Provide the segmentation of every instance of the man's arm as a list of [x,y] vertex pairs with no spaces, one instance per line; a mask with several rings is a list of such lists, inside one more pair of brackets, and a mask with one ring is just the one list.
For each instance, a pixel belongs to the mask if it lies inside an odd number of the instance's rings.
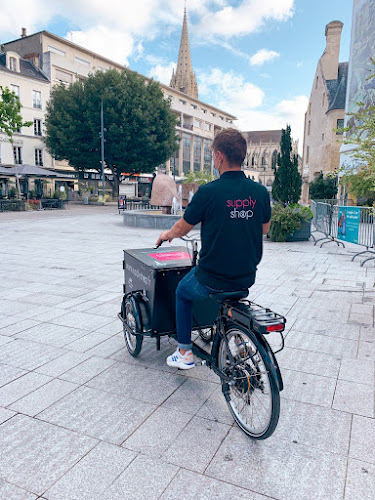
[[271,223],[271,221],[267,222],[269,223],[264,223],[263,226],[263,234],[267,234],[269,231]]
[[171,241],[176,238],[186,235],[192,228],[193,230],[194,225],[189,224],[182,218],[178,221],[177,221],[171,229],[167,231],[163,231],[160,235],[155,245],[158,246],[164,241]]

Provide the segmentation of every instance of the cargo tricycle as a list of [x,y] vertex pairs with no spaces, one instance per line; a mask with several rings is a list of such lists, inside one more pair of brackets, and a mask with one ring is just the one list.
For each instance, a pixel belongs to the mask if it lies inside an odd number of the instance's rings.
[[[273,433],[277,425],[280,411],[280,392],[284,387],[275,354],[284,348],[284,334],[286,320],[283,316],[246,299],[249,290],[216,293],[201,301],[194,303],[193,310],[193,325],[192,338],[194,355],[219,376],[223,394],[232,415],[238,425],[246,434],[255,439],[265,439]],[[144,336],[156,339],[156,348],[160,350],[162,335],[177,339],[175,315],[175,293],[178,283],[196,264],[198,256],[198,235],[191,237],[183,237],[187,246],[167,246],[160,248],[151,248],[124,250],[124,292],[119,317],[122,321],[126,346],[130,354],[135,357],[141,352]],[[266,338],[271,334],[279,334],[281,342],[278,351],[273,352]]]

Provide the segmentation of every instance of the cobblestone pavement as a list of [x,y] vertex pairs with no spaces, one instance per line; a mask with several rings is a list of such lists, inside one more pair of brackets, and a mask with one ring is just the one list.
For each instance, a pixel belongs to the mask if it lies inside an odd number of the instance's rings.
[[256,283],[249,297],[288,316],[288,332],[285,349],[278,356],[285,384],[278,428],[271,438],[260,442],[249,440],[233,423],[220,390],[218,378],[202,366],[183,374],[165,366],[165,358],[175,347],[166,340],[158,353],[154,343],[146,342],[137,360],[127,355],[118,318],[123,280],[122,249],[153,246],[159,231],[126,228],[114,207],[77,207],[64,212],[0,214],[1,261],[0,284],[0,498],[6,500],[59,500],[176,499],[259,500],[263,499],[368,500],[375,499],[375,464],[374,365],[375,361],[374,290],[375,269],[373,261],[363,267],[350,260],[355,247],[340,249],[331,243],[319,249],[310,242],[287,244],[267,243]]

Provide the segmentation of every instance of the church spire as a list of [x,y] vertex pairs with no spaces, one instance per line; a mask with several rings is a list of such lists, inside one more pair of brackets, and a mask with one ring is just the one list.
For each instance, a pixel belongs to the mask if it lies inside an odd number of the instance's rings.
[[180,91],[194,98],[198,98],[198,88],[194,71],[192,67],[189,42],[187,18],[186,6],[185,4],[183,25],[178,60],[176,71],[172,73],[172,77],[170,83],[170,87]]

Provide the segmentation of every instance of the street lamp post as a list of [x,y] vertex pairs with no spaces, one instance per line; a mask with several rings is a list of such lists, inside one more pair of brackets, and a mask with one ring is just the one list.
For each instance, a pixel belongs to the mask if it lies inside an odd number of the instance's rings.
[[103,97],[101,100],[101,130],[100,134],[101,142],[101,159],[102,179],[103,197],[103,201],[104,203],[105,193],[105,183],[104,164],[104,144],[105,140],[104,137],[104,133],[106,129],[104,127],[104,122],[103,101]]

